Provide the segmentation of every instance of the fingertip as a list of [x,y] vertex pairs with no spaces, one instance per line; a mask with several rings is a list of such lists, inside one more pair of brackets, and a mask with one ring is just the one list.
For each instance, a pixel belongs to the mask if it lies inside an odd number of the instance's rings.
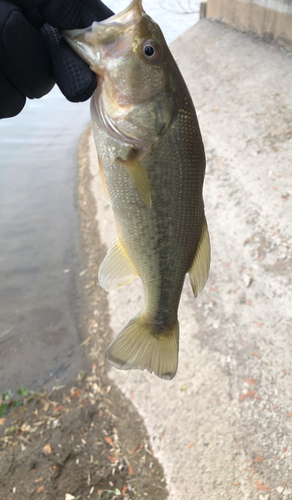
[[97,81],[96,76],[93,72],[92,75],[92,80],[90,84],[86,87],[83,86],[79,88],[77,92],[76,91],[71,94],[69,93],[65,94],[66,90],[66,88],[64,93],[61,87],[60,89],[68,100],[75,103],[79,102],[83,102],[87,100],[91,97],[97,86]]
[[17,115],[21,112],[25,105],[26,101],[26,97],[20,92],[14,86],[2,72],[0,72],[0,86],[1,90],[0,95],[0,118],[9,118],[13,117]]
[[81,102],[90,98],[97,85],[96,74],[92,72],[86,62],[78,56],[64,40],[60,35],[56,29],[46,24],[42,29],[42,33],[46,40],[50,51],[51,57],[52,68],[55,80],[61,91],[68,100],[72,102]]

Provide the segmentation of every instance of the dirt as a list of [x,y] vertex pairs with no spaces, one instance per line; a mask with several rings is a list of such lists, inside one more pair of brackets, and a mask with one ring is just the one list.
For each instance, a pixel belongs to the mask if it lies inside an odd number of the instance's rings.
[[[80,371],[77,378],[65,386],[56,386],[49,392],[35,393],[21,387],[21,395],[2,401],[0,423],[0,500],[7,500],[62,500],[85,499],[102,500],[146,498],[163,500],[168,497],[162,467],[153,455],[150,440],[142,420],[134,406],[108,378],[104,357],[105,348],[112,336],[106,295],[98,284],[97,272],[106,250],[101,244],[98,233],[95,229],[96,205],[89,188],[91,180],[86,152],[89,130],[81,138],[79,161],[80,166],[79,185],[80,232],[84,269],[81,273],[79,284],[83,302],[80,320],[85,339],[82,343],[86,360],[86,371]],[[21,405],[13,409],[16,399]]]
[[28,403],[2,418],[0,449],[1,449],[1,471],[0,475],[1,491],[0,499],[64,499],[67,493],[78,499],[92,498],[97,499],[126,499],[144,497],[154,498],[154,492],[161,490],[161,499],[168,497],[161,481],[163,475],[161,467],[153,457],[150,444],[145,435],[145,430],[141,421],[116,388],[111,386],[106,376],[93,364],[91,374],[86,376],[82,372],[74,385],[55,391],[50,394],[44,393],[37,395]]

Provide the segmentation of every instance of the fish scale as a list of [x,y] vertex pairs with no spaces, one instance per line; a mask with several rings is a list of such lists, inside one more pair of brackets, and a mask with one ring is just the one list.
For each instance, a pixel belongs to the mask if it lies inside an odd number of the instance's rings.
[[185,276],[188,271],[195,296],[202,290],[208,277],[210,258],[210,247],[202,194],[205,166],[205,154],[194,106],[184,81],[158,26],[144,11],[140,0],[135,0],[124,12],[100,23],[95,23],[87,30],[77,30],[64,34],[67,41],[91,66],[98,75],[98,86],[91,103],[93,131],[104,186],[114,212],[118,235],[101,266],[99,273],[100,284],[107,290],[118,288],[140,276],[144,290],[144,310],[130,321],[111,344],[107,352],[107,359],[115,366],[122,369],[145,368],[164,379],[172,379],[177,371],[179,336],[177,312]]

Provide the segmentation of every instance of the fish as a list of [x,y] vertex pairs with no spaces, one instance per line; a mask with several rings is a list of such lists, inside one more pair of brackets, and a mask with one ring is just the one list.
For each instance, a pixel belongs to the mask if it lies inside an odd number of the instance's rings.
[[117,237],[100,266],[99,279],[101,286],[108,291],[121,287],[138,277],[142,280],[144,291],[144,309],[128,323],[108,347],[105,358],[118,369],[145,369],[163,379],[171,380],[177,372],[179,344],[178,308],[185,278],[187,272],[195,297],[204,288],[210,269],[210,243],[202,193],[206,162],[203,142],[194,106],[185,82],[157,23],[144,11],[141,0],[134,0],[125,10],[101,22],[94,22],[89,28],[62,32],[62,36],[70,45],[90,66],[97,76],[97,87],[91,99],[92,126],[101,176],[106,194],[113,209],[117,231]]

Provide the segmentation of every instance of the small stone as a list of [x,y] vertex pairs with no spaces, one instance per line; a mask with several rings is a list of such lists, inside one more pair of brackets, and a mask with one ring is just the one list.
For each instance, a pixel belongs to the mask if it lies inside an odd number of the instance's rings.
[[283,495],[285,496],[289,496],[288,495],[290,496],[292,493],[292,489],[285,488],[284,492],[283,490]]
[[253,277],[251,275],[245,274],[243,276],[243,280],[245,285],[247,288],[250,287],[253,281]]

